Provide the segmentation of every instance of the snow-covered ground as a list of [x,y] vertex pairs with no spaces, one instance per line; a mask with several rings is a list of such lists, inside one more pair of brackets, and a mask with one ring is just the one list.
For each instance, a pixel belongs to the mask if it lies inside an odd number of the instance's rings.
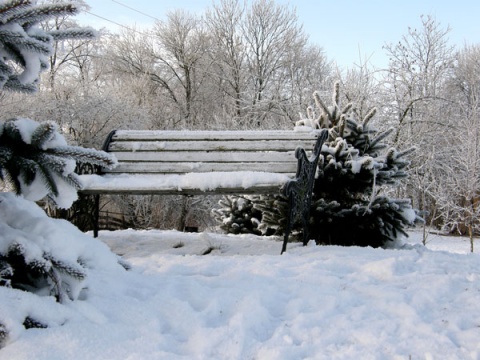
[[[214,234],[188,234],[171,231],[127,231],[101,232],[100,239],[132,264],[134,268],[128,272],[98,271],[90,277],[88,298],[62,305],[45,300],[45,309],[56,309],[59,324],[46,329],[30,329],[16,335],[16,339],[0,351],[0,360],[30,359],[60,360],[73,359],[405,359],[480,359],[480,256],[469,252],[469,243],[463,238],[430,236],[427,248],[417,245],[395,250],[312,246],[304,247],[290,245],[288,252],[280,257],[281,242],[250,236],[229,236]],[[412,243],[420,243],[421,233],[414,232],[408,240]]]

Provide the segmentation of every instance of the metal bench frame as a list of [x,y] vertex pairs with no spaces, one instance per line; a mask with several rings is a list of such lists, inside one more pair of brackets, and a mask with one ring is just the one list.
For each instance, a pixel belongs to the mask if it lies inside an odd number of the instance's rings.
[[[90,195],[95,195],[96,207],[94,236],[98,236],[99,198],[100,194],[125,194],[136,195],[145,194],[184,195],[215,194],[272,194],[282,192],[288,198],[290,211],[288,218],[282,253],[286,250],[289,234],[295,222],[301,221],[304,229],[304,245],[308,239],[308,221],[315,173],[322,144],[328,135],[327,130],[297,131],[177,131],[115,130],[109,134],[102,149],[117,156],[119,164],[112,170],[100,169],[97,174],[115,184],[111,186],[104,182],[88,185],[80,192]],[[174,187],[157,185],[168,176],[181,176],[190,174],[222,177],[231,176],[239,178],[253,175],[251,174],[282,174],[271,181],[244,187],[223,185],[210,188],[203,188],[194,186]],[[142,176],[155,180],[155,186],[136,186],[134,181],[129,181],[129,176]],[[81,175],[88,178],[93,175]]]

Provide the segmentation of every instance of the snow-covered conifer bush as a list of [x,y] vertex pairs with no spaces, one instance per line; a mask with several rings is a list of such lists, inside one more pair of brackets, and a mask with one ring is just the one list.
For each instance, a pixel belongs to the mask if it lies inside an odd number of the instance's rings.
[[213,215],[219,224],[219,228],[227,233],[236,234],[244,234],[249,233],[259,235],[261,235],[261,231],[257,228],[261,220],[262,214],[259,210],[254,209],[251,197],[225,196],[219,202],[220,208],[212,210]]
[[[384,141],[386,137],[392,133],[393,129],[379,132],[371,126],[371,120],[376,113],[376,109],[371,110],[361,118],[353,103],[348,103],[342,108],[340,102],[340,86],[337,82],[334,87],[332,105],[327,107],[317,92],[314,96],[316,109],[308,109],[308,123],[329,129],[329,137],[322,148],[314,190],[314,197],[312,202],[310,235],[317,243],[328,244],[370,246],[377,247],[386,245],[390,241],[397,239],[401,233],[406,236],[405,227],[414,223],[417,219],[416,213],[411,207],[410,199],[393,199],[385,195],[385,191],[388,186],[394,186],[407,176],[406,168],[409,163],[407,156],[413,152],[413,148],[402,151],[387,147]],[[303,125],[304,121],[300,121],[296,125]]]
[[[39,123],[29,119],[17,118],[0,123],[0,179],[21,197],[8,193],[0,193],[0,281],[1,297],[23,297],[14,292],[28,291],[39,295],[52,296],[60,303],[87,297],[88,273],[98,267],[118,266],[116,257],[108,249],[82,233],[72,225],[62,220],[49,219],[37,205],[29,200],[40,200],[46,196],[50,198],[60,207],[68,208],[76,198],[76,192],[81,185],[74,171],[77,162],[112,167],[117,161],[107,153],[68,145],[54,123],[48,122]],[[73,2],[37,5],[35,0],[0,0],[0,91],[34,92],[38,85],[40,72],[47,69],[48,56],[52,53],[52,41],[70,38],[91,38],[95,33],[89,29],[74,29],[46,32],[37,27],[38,23],[55,17],[74,14],[77,10]],[[0,347],[7,341],[10,333],[18,333],[18,324],[13,324],[17,319],[24,328],[48,326],[48,320],[39,321],[40,312],[17,303],[10,314],[0,314]]]
[[[393,129],[380,132],[372,127],[371,121],[376,112],[374,108],[362,117],[352,103],[348,103],[342,108],[340,102],[340,85],[336,82],[333,93],[333,105],[326,106],[318,93],[314,93],[315,107],[307,108],[307,118],[297,122],[297,127],[324,128],[329,129],[329,137],[322,147],[314,189],[309,230],[310,237],[320,244],[353,245],[379,247],[397,239],[402,235],[407,236],[405,228],[419,220],[408,199],[393,199],[385,194],[388,188],[399,184],[401,180],[407,177],[408,155],[414,152],[413,148],[402,151],[387,147],[384,140],[392,133]],[[263,235],[273,234],[283,235],[286,223],[287,211],[287,199],[279,195],[250,197],[252,203],[248,211],[242,213],[241,222],[244,223],[255,210],[262,213],[255,218],[261,220],[254,230],[260,230]],[[224,224],[220,227],[229,233],[239,227],[238,216],[233,215],[238,211],[237,206],[223,207],[222,218]],[[301,229],[297,223],[293,230],[296,234]],[[235,205],[234,199],[230,198],[230,203]]]

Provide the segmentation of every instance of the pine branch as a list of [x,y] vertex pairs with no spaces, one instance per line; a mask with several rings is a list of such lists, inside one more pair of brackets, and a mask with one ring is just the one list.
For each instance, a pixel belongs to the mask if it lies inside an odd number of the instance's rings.
[[53,139],[54,135],[57,130],[57,125],[51,122],[43,122],[36,128],[32,134],[31,145],[40,148],[45,149],[44,147],[46,143]]
[[[32,154],[31,159],[23,159],[22,162],[30,162],[35,165],[35,173],[33,173],[33,178],[30,182],[24,181],[28,185],[38,176],[39,176],[48,192],[56,196],[59,195],[57,183],[57,177],[61,178],[70,185],[76,187],[74,188],[79,189],[68,177],[65,173],[67,164],[66,159],[42,153]],[[23,167],[21,171],[25,171]]]
[[47,168],[44,164],[40,164],[39,167],[39,172],[44,182],[44,184],[49,193],[54,194],[52,195],[57,196],[59,195],[58,188],[56,181],[52,173],[49,168]]
[[11,279],[14,274],[14,270],[10,263],[7,261],[6,257],[1,254],[0,255],[0,286],[9,287],[11,287]]
[[11,67],[7,65],[4,61],[0,59],[0,75],[1,73],[3,77],[4,75],[8,80],[8,76],[12,75],[13,73],[13,71]]
[[38,276],[39,275],[47,275],[49,271],[50,271],[52,266],[51,262],[46,260],[47,259],[41,258],[39,259],[35,258],[26,264],[29,270],[30,271],[34,274]]
[[14,75],[12,75],[5,83],[3,87],[3,89],[13,91],[24,93],[32,93],[37,91],[37,87],[36,85],[37,81],[34,82],[29,84],[25,84],[21,82],[18,80],[18,76]]
[[0,29],[0,39],[4,44],[13,46],[18,50],[22,49],[30,52],[34,52],[42,54],[47,56],[52,52],[51,46],[47,43],[42,42],[35,39],[31,37],[28,37],[23,34],[16,31],[12,31],[7,29]]
[[312,119],[313,121],[314,117],[314,112],[312,107],[310,106],[308,106],[307,109],[307,117],[308,119]]
[[[13,40],[9,42],[8,41],[4,41],[4,39],[0,39],[0,43],[3,47],[3,51],[6,55],[5,57],[4,55],[4,60],[10,60],[24,68],[26,64],[24,58],[19,50],[14,44],[14,40]],[[9,67],[12,71],[12,73],[14,73],[13,68]]]
[[68,174],[68,176],[64,178],[65,181],[77,190],[82,189],[83,185],[79,177],[76,173],[70,173],[72,174]]
[[340,118],[339,125],[339,135],[340,137],[344,137],[344,133],[346,122],[346,118],[345,114],[342,114]]
[[331,115],[332,121],[337,119],[337,114],[339,109],[340,99],[340,84],[337,80],[334,85],[333,100],[333,109]]
[[26,328],[24,329],[39,328],[47,328],[48,326],[37,320],[36,320],[29,316],[27,316],[24,321],[22,325]]
[[49,33],[52,37],[54,41],[58,41],[68,39],[92,39],[97,36],[97,32],[92,28],[69,28],[71,29],[49,31]]
[[62,282],[61,278],[58,273],[53,266],[48,273],[48,278],[49,276],[51,283],[52,281],[52,285],[50,289],[50,295],[54,295],[58,303],[64,303],[65,301],[65,295],[62,289]]
[[12,149],[9,148],[4,146],[0,146],[0,168],[4,167],[7,162],[12,158],[14,154],[12,150]]
[[[31,29],[28,31],[28,35],[38,41],[45,43],[50,43],[54,40],[52,36],[48,33],[46,33],[42,30],[38,29]],[[38,31],[33,31],[36,30]]]
[[7,140],[13,140],[14,142],[23,143],[19,146],[23,146],[24,143],[16,123],[15,122],[16,119],[11,119],[6,121],[3,124],[3,132],[4,138],[2,142],[3,147],[4,146],[11,146],[11,141],[8,141],[8,145],[5,144],[7,144]]
[[331,119],[331,115],[327,107],[322,100],[318,91],[315,91],[313,95],[315,102],[318,108],[321,110],[327,115],[329,119]]
[[25,246],[17,242],[12,242],[9,246],[7,251],[7,255],[8,257],[15,256],[23,256],[25,253]]
[[8,171],[4,171],[4,168],[0,168],[1,172],[1,174],[0,178],[4,183],[8,185],[8,187],[12,189],[12,191],[16,193],[16,194],[20,194],[21,192],[21,186],[18,178],[17,177],[13,177]]
[[7,343],[9,333],[7,329],[3,323],[0,323],[0,350],[5,344],[6,346],[6,341]]
[[402,151],[398,153],[396,158],[398,159],[398,158],[406,156],[411,154],[417,150],[417,149],[415,146],[408,149]]
[[85,270],[78,265],[70,264],[72,263],[67,263],[54,257],[52,254],[44,254],[44,258],[50,261],[52,264],[58,271],[73,277],[78,280],[84,280],[87,276]]
[[64,4],[47,4],[31,7],[21,8],[16,11],[10,16],[4,19],[4,23],[14,22],[18,22],[24,27],[29,27],[52,18],[62,16],[66,16],[73,15],[78,13],[78,9],[75,5],[70,3]]
[[340,102],[340,83],[341,82],[337,81],[334,83],[333,100],[333,105],[338,107],[338,106]]
[[342,109],[341,114],[347,114],[353,107],[353,103],[349,103]]
[[31,157],[38,163],[41,164],[45,168],[50,170],[48,171],[52,171],[59,176],[65,176],[68,174],[64,173],[68,170],[66,168],[68,159],[59,156],[53,155],[44,152],[40,152]]
[[346,125],[349,130],[354,132],[358,132],[358,123],[355,121],[349,118],[347,118],[346,121]]
[[379,142],[383,140],[391,134],[394,130],[394,128],[392,127],[379,134],[370,144],[370,148],[373,150],[378,144]]
[[117,165],[117,161],[114,156],[105,152],[92,149],[88,149],[80,147],[70,146],[62,147],[57,147],[53,149],[48,149],[47,151],[53,154],[61,156],[66,156],[76,160],[76,161],[84,163],[90,163],[105,167],[111,169]]
[[364,127],[365,126],[366,126],[370,120],[374,117],[377,111],[377,109],[376,108],[372,108],[367,114],[364,118],[362,122]]
[[[19,156],[14,156],[11,161],[11,165],[17,168],[19,173],[23,180],[26,185],[30,185],[35,180],[37,172],[39,169],[39,165],[35,161]],[[9,169],[10,173],[12,171]]]
[[17,12],[17,11],[25,9],[32,5],[32,2],[28,0],[12,0],[14,1],[5,2],[1,4],[0,5],[0,22],[4,24],[6,23],[6,19],[7,19]]

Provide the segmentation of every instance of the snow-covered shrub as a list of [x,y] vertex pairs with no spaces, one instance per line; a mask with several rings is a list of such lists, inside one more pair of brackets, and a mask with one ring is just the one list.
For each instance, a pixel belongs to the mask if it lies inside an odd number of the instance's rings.
[[406,236],[405,227],[414,223],[417,219],[416,213],[411,207],[410,199],[393,199],[385,195],[386,187],[398,185],[402,179],[407,177],[406,169],[409,163],[407,156],[413,152],[413,148],[401,151],[386,146],[384,139],[393,132],[393,128],[380,133],[370,125],[376,112],[375,108],[363,115],[359,114],[353,104],[349,103],[342,108],[340,104],[340,88],[337,82],[334,88],[332,105],[327,107],[316,92],[314,96],[318,118],[315,119],[315,111],[309,110],[310,122],[329,129],[329,137],[322,148],[314,190],[314,196],[312,201],[310,235],[319,243],[329,244],[370,246],[377,247],[386,245],[390,241],[394,241],[401,234]]
[[[61,312],[67,311],[61,306],[75,300],[88,300],[92,290],[90,278],[92,274],[115,273],[121,272],[126,265],[122,266],[117,256],[103,243],[81,232],[68,221],[49,218],[39,206],[12,193],[0,193],[0,285],[0,303],[0,349],[3,341],[11,341],[7,334],[13,334],[14,339],[22,330],[34,327],[40,328],[61,325],[65,320]],[[43,303],[59,301],[57,314],[43,312]]]
[[262,233],[258,228],[261,220],[262,213],[253,207],[253,201],[248,197],[226,196],[219,201],[220,208],[212,210],[212,214],[219,224],[219,228],[227,233],[236,234],[244,234],[249,233],[259,235]]
[[[68,145],[54,123],[48,122],[38,123],[30,119],[17,118],[0,123],[0,180],[8,183],[15,192],[23,197],[18,197],[11,193],[0,193],[0,296],[2,304],[8,303],[9,313],[0,312],[0,348],[7,341],[10,335],[18,333],[18,328],[48,327],[48,315],[26,304],[37,304],[31,297],[22,295],[26,291],[63,303],[85,297],[89,273],[99,267],[118,267],[118,260],[105,246],[85,235],[68,222],[48,218],[43,210],[29,200],[39,200],[48,195],[59,207],[69,207],[76,198],[76,190],[82,186],[74,172],[77,162],[94,164],[108,167],[115,166],[115,159],[108,154],[91,149],[85,149]],[[0,0],[0,91],[34,92],[37,88],[40,71],[47,69],[53,41],[71,38],[89,38],[94,35],[91,29],[74,29],[45,32],[36,25],[42,21],[75,13],[77,9],[72,2],[37,5],[36,1],[24,0]]]
[[[329,137],[322,147],[315,183],[309,222],[309,236],[319,244],[354,245],[379,247],[397,239],[401,235],[406,235],[405,228],[418,220],[416,213],[411,207],[411,202],[407,199],[393,199],[387,196],[385,191],[388,187],[396,185],[407,176],[406,168],[410,162],[405,158],[413,152],[414,148],[401,151],[386,146],[384,139],[392,133],[392,128],[380,133],[370,125],[376,112],[374,108],[362,116],[351,102],[340,107],[340,91],[339,82],[334,85],[332,106],[326,106],[318,93],[314,93],[315,109],[311,106],[307,112],[307,118],[296,122],[299,131],[305,126],[318,129],[325,128],[329,130]],[[259,228],[281,228],[285,223],[287,204],[285,199],[278,198],[275,203],[262,200],[253,206],[267,213],[271,216],[263,216]]]

